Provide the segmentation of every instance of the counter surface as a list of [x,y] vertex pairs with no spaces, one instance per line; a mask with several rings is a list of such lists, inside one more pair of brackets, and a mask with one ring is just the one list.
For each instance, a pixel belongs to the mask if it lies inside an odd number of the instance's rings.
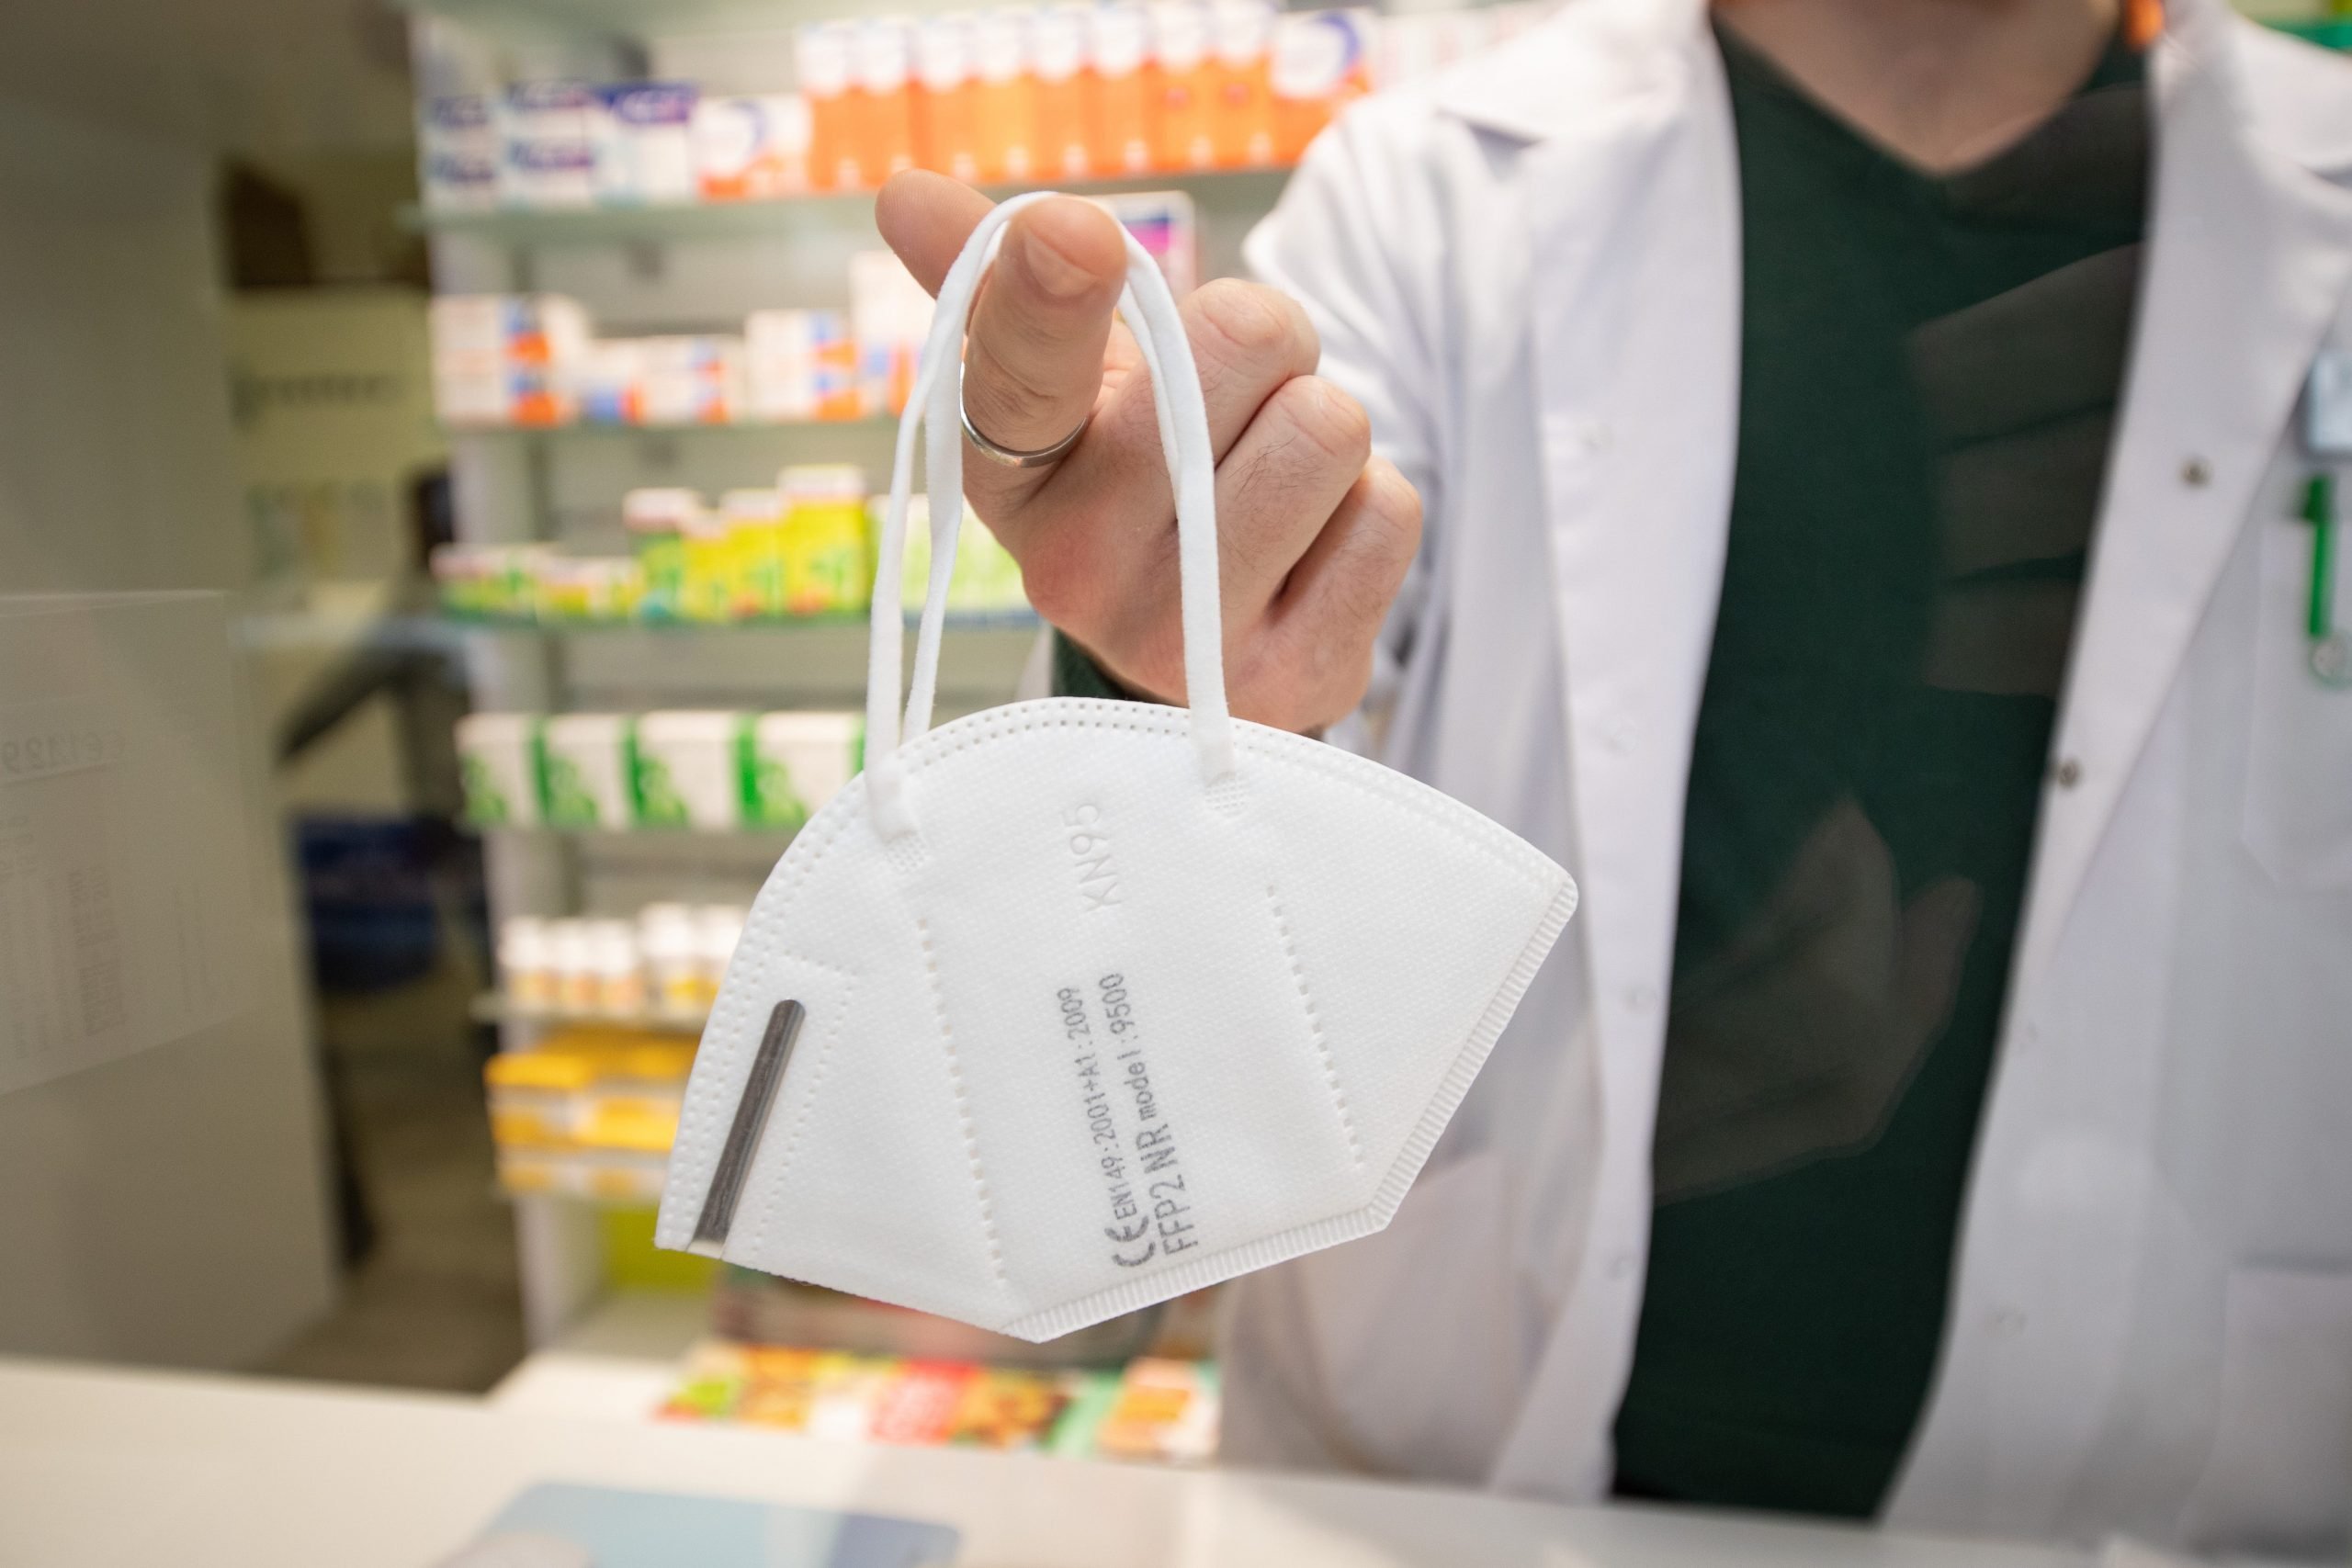
[[1432,1488],[1222,1471],[1195,1472],[971,1451],[845,1445],[750,1429],[556,1418],[499,1409],[477,1400],[0,1360],[0,1563],[93,1567],[426,1568],[469,1540],[509,1498],[536,1481],[571,1481],[898,1514],[956,1525],[969,1568],[1426,1568],[1497,1563],[1586,1568],[2086,1568],[2087,1559],[2064,1552],[1626,1506],[1568,1508]]

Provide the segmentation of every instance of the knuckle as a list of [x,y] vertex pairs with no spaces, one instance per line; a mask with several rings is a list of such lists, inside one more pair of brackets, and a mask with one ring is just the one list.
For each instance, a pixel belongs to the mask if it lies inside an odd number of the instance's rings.
[[989,432],[987,415],[1024,426],[1054,412],[1067,399],[1065,393],[1049,386],[1036,365],[1023,363],[1027,356],[988,353],[978,374],[968,378],[964,391],[967,408],[978,428]]
[[1204,285],[1194,297],[1204,326],[1224,349],[1224,356],[1234,363],[1269,368],[1288,367],[1302,371],[1313,367],[1319,350],[1311,324],[1297,303],[1277,290],[1237,279],[1220,278]]
[[1332,384],[1317,377],[1301,375],[1279,388],[1273,399],[1283,417],[1328,460],[1352,468],[1361,468],[1370,457],[1371,431],[1369,417],[1360,403]]
[[1333,618],[1339,625],[1329,633],[1335,639],[1368,649],[1388,611],[1396,591],[1395,573],[1384,566],[1366,561],[1347,571],[1336,574],[1330,584],[1329,600]]
[[1369,683],[1374,665],[1370,639],[1261,634],[1250,638],[1227,656],[1234,673],[1232,698],[1237,716],[1280,728],[1305,732],[1334,722],[1354,710]]
[[1398,563],[1408,561],[1418,551],[1424,524],[1424,507],[1419,492],[1393,465],[1376,457],[1367,466],[1364,512],[1373,544],[1384,558]]

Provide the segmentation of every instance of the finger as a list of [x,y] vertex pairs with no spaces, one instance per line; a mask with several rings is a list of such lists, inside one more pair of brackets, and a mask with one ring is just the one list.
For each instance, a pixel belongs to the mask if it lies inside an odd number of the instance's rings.
[[1222,461],[1275,389],[1293,378],[1312,374],[1319,363],[1319,339],[1303,306],[1279,290],[1234,279],[1219,279],[1196,290],[1179,307],[1200,376],[1213,449]]
[[974,228],[994,204],[976,191],[956,180],[930,171],[913,170],[896,175],[882,187],[876,197],[876,221],[882,237],[924,288],[934,296]]
[[1229,617],[1248,626],[1265,610],[1354,488],[1370,457],[1370,425],[1362,405],[1317,376],[1298,376],[1282,384],[1265,401],[1218,467],[1216,491],[1222,602]]
[[1292,716],[1311,723],[1328,723],[1345,716],[1361,699],[1370,676],[1369,650],[1419,548],[1422,514],[1419,494],[1393,465],[1376,457],[1365,465],[1339,507],[1298,562],[1269,613],[1268,666],[1283,670],[1316,711]]
[[[1293,378],[1313,372],[1319,359],[1319,341],[1302,306],[1281,291],[1233,279],[1216,279],[1182,301],[1180,311],[1198,370],[1213,451],[1221,461],[1274,389]],[[1159,428],[1147,377],[1132,375],[1095,414],[1095,426],[1107,443],[1123,448],[1139,443],[1157,453]],[[1124,520],[1137,526],[1143,519],[1131,514]]]
[[[1172,485],[1167,474],[1152,389],[1122,328],[1112,338],[1113,364],[1087,435],[1057,468],[1019,521],[1020,540],[1006,540],[1018,555],[1026,547],[1045,551],[1048,587],[1067,579],[1082,591],[1069,607],[1076,613],[1125,597],[1119,585],[1156,577],[1174,550]],[[1234,280],[1216,280],[1193,292],[1179,307],[1200,374],[1213,450],[1222,461],[1277,388],[1312,370],[1320,354],[1316,333],[1302,307],[1279,291]]]
[[[1085,421],[1102,391],[1105,350],[1127,265],[1125,234],[1100,207],[1061,197],[1027,208],[1011,221],[972,315],[965,346],[964,411],[972,426],[1001,447],[1028,452],[1052,446]],[[1034,489],[1045,473],[967,464],[967,484],[977,491],[992,485]]]

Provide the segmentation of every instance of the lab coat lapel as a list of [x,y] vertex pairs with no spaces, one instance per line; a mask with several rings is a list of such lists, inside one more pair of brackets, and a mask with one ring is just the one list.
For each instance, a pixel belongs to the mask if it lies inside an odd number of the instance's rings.
[[2135,344],[2057,739],[2013,995],[2026,997],[2050,964],[2091,860],[2178,670],[2323,333],[2352,274],[2352,198],[2261,140],[2231,19],[2213,0],[2174,0],[2171,25],[2151,59],[2158,117],[2152,225]]
[[[1672,942],[1689,754],[1719,594],[1736,439],[1739,284],[1736,160],[1716,61],[1701,30],[1693,49],[1674,53],[1683,79],[1633,98],[1609,138],[1553,141],[1531,152],[1527,191],[1537,284],[1532,303],[1553,574],[1566,694],[1569,773],[1611,1126],[1647,1135],[1650,1089],[1623,1103],[1635,1078],[1654,1088]],[[1690,104],[1713,88],[1712,113],[1694,116]]]
[[1535,48],[1455,89],[1448,107],[1487,129],[1533,140],[1521,154],[1548,544],[1566,682],[1568,762],[1582,901],[1578,927],[1592,982],[1591,1021],[1608,1138],[1601,1155],[1591,1230],[1559,1319],[1578,1331],[1553,1335],[1492,1478],[1504,1488],[1594,1487],[1606,1481],[1608,1427],[1631,1341],[1649,1213],[1649,1153],[1675,925],[1683,799],[1721,578],[1736,444],[1740,292],[1737,159],[1720,62],[1696,0],[1580,0],[1552,25],[1579,31],[1573,47]]

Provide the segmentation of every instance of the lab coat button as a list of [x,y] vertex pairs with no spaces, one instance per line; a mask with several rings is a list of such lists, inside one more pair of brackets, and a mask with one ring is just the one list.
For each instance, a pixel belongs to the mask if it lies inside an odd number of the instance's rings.
[[1988,1314],[1986,1327],[1993,1337],[2005,1339],[2015,1338],[2024,1330],[2026,1320],[2024,1314],[2013,1308],[2000,1308]]
[[1648,1012],[1657,1005],[1657,993],[1655,987],[1645,984],[1637,984],[1628,988],[1625,994],[1625,1003],[1629,1010],[1637,1012]]
[[1590,421],[1584,424],[1579,433],[1582,445],[1588,453],[1597,455],[1606,451],[1611,445],[1611,434],[1610,426],[1605,422]]
[[2073,789],[2079,784],[2082,774],[2082,768],[2078,759],[2067,758],[2059,761],[2053,772],[2054,782],[2063,789]]
[[2211,478],[2211,469],[2210,465],[2203,457],[2192,456],[2185,461],[2181,472],[2183,483],[2191,488],[2201,488],[2208,484]]
[[1631,750],[1638,731],[1636,724],[1631,717],[1619,719],[1611,725],[1606,733],[1606,744],[1611,751],[1623,754]]
[[1621,1251],[1611,1258],[1609,1268],[1609,1276],[1612,1280],[1622,1282],[1629,1280],[1633,1275],[1634,1269],[1634,1258],[1631,1253]]

